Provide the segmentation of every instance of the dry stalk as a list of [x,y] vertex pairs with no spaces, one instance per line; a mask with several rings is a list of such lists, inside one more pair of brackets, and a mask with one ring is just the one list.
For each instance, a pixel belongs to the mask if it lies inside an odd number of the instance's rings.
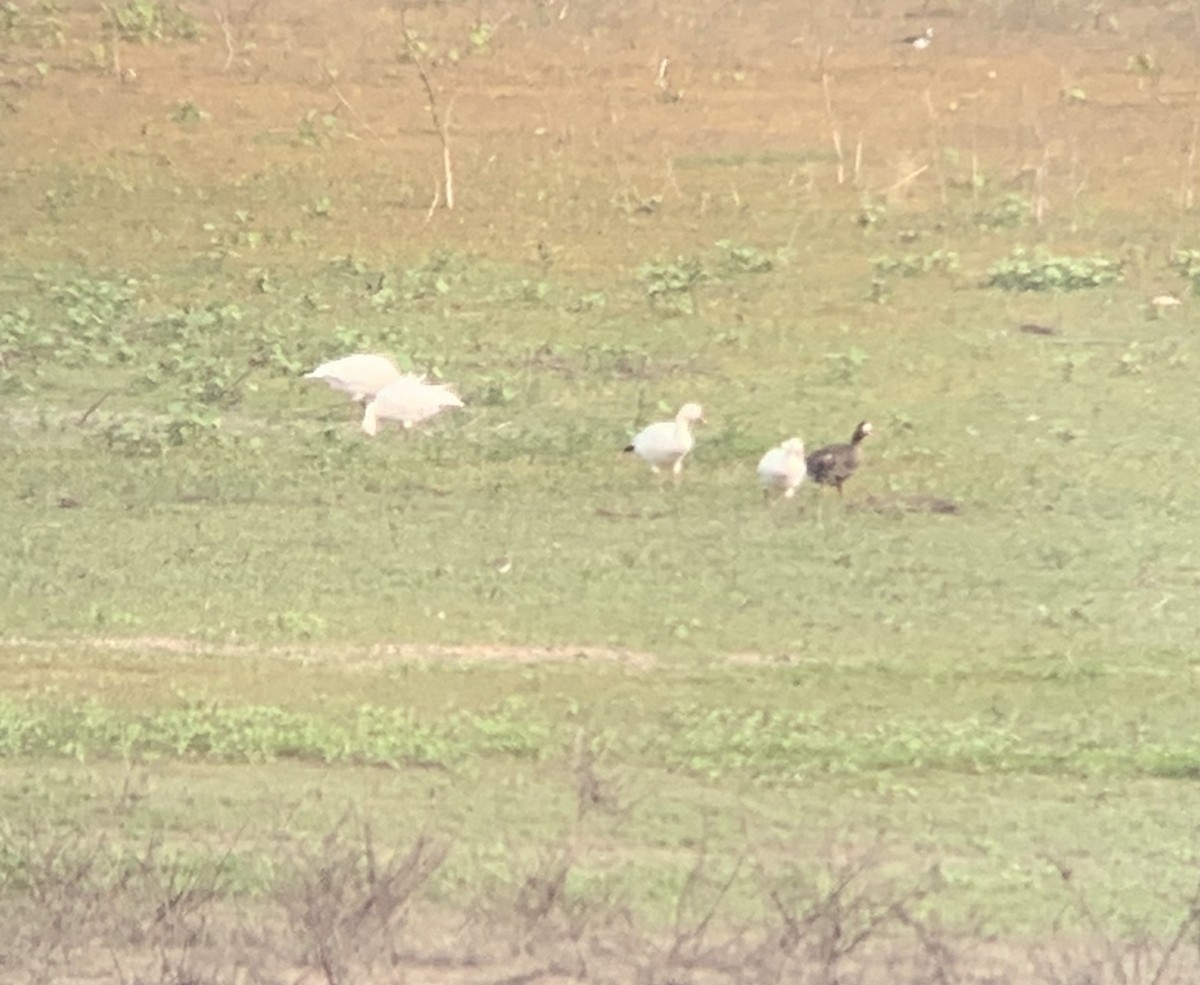
[[668,56],[661,59],[655,82],[659,95],[660,100],[664,102],[678,102],[682,96],[682,92],[673,86],[669,77],[669,71],[670,60]]
[[77,426],[83,426],[91,416],[115,391],[109,390],[104,393],[86,409],[77,422]]
[[336,84],[337,75],[323,64],[320,64],[321,69],[329,82],[330,88],[341,106],[345,108],[364,130],[377,139],[382,139],[378,133],[374,130],[368,122],[364,120],[354,107],[344,96]]
[[226,47],[226,58],[221,71],[228,71],[232,65],[235,57],[236,51],[233,38],[233,33],[230,21],[228,8],[223,12],[214,6],[213,14],[221,30]]
[[940,134],[939,118],[934,106],[930,90],[926,89],[924,93],[924,99],[929,116],[930,124],[931,153],[936,176],[938,181],[940,197],[944,208],[948,205],[947,185],[943,169],[943,149]]
[[1189,211],[1194,207],[1195,197],[1195,168],[1197,153],[1197,143],[1200,136],[1200,119],[1193,122],[1190,140],[1187,149],[1180,191],[1180,207],[1182,211]]
[[839,124],[833,109],[830,91],[828,73],[823,73],[822,78],[822,85],[827,115],[830,124],[832,140],[837,160],[837,181],[840,186],[845,183],[845,163]]
[[1076,231],[1079,223],[1079,200],[1087,185],[1087,170],[1080,172],[1078,141],[1072,140],[1069,175],[1069,184],[1071,191],[1072,215],[1072,231]]
[[107,16],[111,32],[111,55],[112,73],[119,79],[123,77],[120,55],[120,26],[115,12],[106,4],[100,4]]
[[925,164],[905,175],[884,190],[884,195],[889,196],[905,187],[930,168],[930,164]]
[[[450,112],[453,105],[448,106],[444,118],[440,110],[438,99],[427,68],[421,56],[420,51],[407,27],[406,20],[406,7],[400,6],[400,24],[407,54],[415,66],[427,96],[429,112],[441,144],[442,152],[445,206],[449,210],[453,210],[455,201],[453,164],[449,136]],[[431,212],[436,207],[438,196],[435,197]]]
[[1035,170],[1034,182],[1035,192],[1033,208],[1033,213],[1035,222],[1040,228],[1044,223],[1049,204],[1046,189],[1050,158],[1050,149],[1048,144],[1044,144],[1042,160]]

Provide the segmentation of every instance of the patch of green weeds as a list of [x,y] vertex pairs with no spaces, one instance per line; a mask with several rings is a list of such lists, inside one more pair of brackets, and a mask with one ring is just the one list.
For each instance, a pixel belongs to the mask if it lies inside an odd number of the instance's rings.
[[180,5],[159,0],[125,0],[125,2],[104,7],[110,23],[123,41],[143,44],[167,40],[198,40],[200,33],[198,20]]
[[333,207],[331,199],[327,196],[322,196],[305,205],[301,206],[301,210],[309,219],[327,219],[333,214]]
[[868,354],[858,347],[852,346],[848,351],[825,354],[825,360],[830,369],[830,382],[839,385],[848,385],[856,382],[862,369],[869,360]]
[[125,416],[112,421],[97,433],[107,448],[114,453],[128,458],[153,458],[162,456],[170,448],[217,444],[223,441],[221,416],[214,408],[185,399],[168,403],[163,415],[153,417]]
[[1031,251],[1021,248],[1015,249],[1010,256],[995,263],[988,271],[985,286],[1016,292],[1070,291],[1090,289],[1117,283],[1122,279],[1123,262],[1099,256],[1087,257],[1056,256],[1039,247]]
[[869,261],[875,274],[879,276],[890,276],[894,275],[907,278],[917,277],[929,273],[950,274],[960,269],[959,256],[956,252],[947,250],[937,250],[927,254],[907,254],[901,257],[882,256],[873,258]]
[[[336,256],[330,260],[330,270],[369,282],[371,306],[380,311],[388,311],[411,302],[447,296],[453,292],[465,292],[470,285],[470,265],[466,258],[451,250],[434,250],[419,263],[393,271],[379,270],[363,259],[349,255]],[[511,297],[513,293],[510,289],[504,297]]]
[[926,254],[911,253],[900,257],[882,256],[871,258],[872,276],[869,290],[866,296],[867,300],[877,303],[884,303],[890,295],[889,277],[913,278],[932,273],[947,275],[957,272],[960,268],[959,257],[955,251],[937,250]]
[[854,224],[865,230],[874,229],[882,225],[886,218],[888,210],[885,203],[870,199],[864,199],[861,207],[854,217]]
[[39,276],[35,281],[51,302],[37,313],[25,305],[0,313],[0,367],[13,374],[25,369],[35,372],[49,364],[71,367],[106,365],[131,362],[137,351],[130,333],[130,320],[137,296],[138,282],[132,279],[103,279],[81,278],[62,280]]
[[411,709],[362,705],[345,722],[269,706],[249,705],[230,707],[205,701],[152,713],[130,714],[112,710],[94,702],[72,707],[39,705],[0,699],[0,757],[47,756],[82,760],[174,757],[238,763],[257,763],[288,759],[317,762],[383,765],[454,766],[473,756],[500,756],[539,760],[554,748],[554,736],[545,725],[528,721],[519,703],[507,701],[486,712],[460,712],[438,722],[422,722]]
[[171,121],[181,125],[195,125],[210,119],[210,113],[201,109],[193,100],[178,100],[168,116]]
[[1160,364],[1171,369],[1186,367],[1189,363],[1188,356],[1180,339],[1169,338],[1150,342],[1132,341],[1118,359],[1116,369],[1118,375],[1142,375],[1151,365]]
[[468,35],[471,51],[476,54],[489,54],[491,41],[496,31],[496,24],[478,18],[472,27]]
[[1017,228],[1027,223],[1032,214],[1032,205],[1026,197],[1018,193],[1009,193],[996,203],[976,212],[973,217],[973,221],[978,228],[991,230]]
[[678,257],[673,263],[648,263],[641,266],[637,273],[652,309],[659,313],[669,315],[692,315],[695,311],[695,288],[708,277],[700,261],[693,258]]
[[693,707],[672,709],[655,741],[671,736],[663,751],[673,765],[713,779],[729,774],[766,780],[799,779],[816,774],[917,770],[941,770],[994,775],[1009,772],[1086,775],[1093,771],[1150,776],[1195,776],[1200,770],[1200,749],[1193,743],[1187,748],[1144,743],[1116,748],[1099,743],[1076,723],[1063,722],[1061,728],[1026,735],[1005,723],[969,719],[930,726],[893,723],[886,729],[853,734],[810,714]]
[[751,246],[738,245],[730,240],[719,240],[715,246],[724,253],[724,268],[731,273],[766,273],[775,269],[778,257]]
[[335,114],[314,109],[309,109],[297,125],[294,142],[298,145],[313,147],[325,146],[328,142],[328,138],[336,132],[338,125],[338,119]]
[[588,291],[572,297],[564,305],[564,310],[576,314],[603,309],[607,306],[608,300],[607,295],[602,291]]
[[[32,4],[6,0],[0,6],[0,39],[9,44],[20,45],[28,44],[62,46],[66,44],[62,9],[57,3],[46,0]],[[38,73],[43,76],[46,72],[38,68]]]
[[1200,296],[1200,250],[1194,249],[1176,249],[1171,255],[1169,262],[1170,268],[1190,282],[1192,293]]

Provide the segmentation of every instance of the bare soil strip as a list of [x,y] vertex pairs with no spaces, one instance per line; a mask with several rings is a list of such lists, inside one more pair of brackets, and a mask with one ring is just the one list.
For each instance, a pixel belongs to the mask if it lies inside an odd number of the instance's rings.
[[425,643],[394,643],[372,644],[324,643],[272,645],[245,643],[213,642],[177,636],[148,635],[127,637],[83,636],[53,638],[0,637],[0,650],[56,650],[75,649],[121,653],[155,653],[201,657],[261,657],[352,666],[431,662],[441,663],[525,665],[563,663],[594,663],[617,664],[642,669],[655,665],[657,659],[650,653],[598,646],[523,646],[496,644],[449,645]]

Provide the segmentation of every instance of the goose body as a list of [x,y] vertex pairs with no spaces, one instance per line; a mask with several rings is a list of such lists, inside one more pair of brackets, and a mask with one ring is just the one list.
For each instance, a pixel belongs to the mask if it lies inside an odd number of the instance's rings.
[[679,411],[674,420],[651,424],[638,433],[624,451],[634,453],[648,463],[653,471],[657,473],[664,468],[670,468],[677,482],[681,474],[684,460],[694,447],[693,424],[703,420],[702,407],[696,403],[687,403]]
[[861,462],[861,443],[873,431],[870,422],[864,421],[858,424],[849,442],[824,446],[811,453],[807,458],[807,472],[809,477],[818,484],[835,486],[841,496],[843,485],[857,470]]
[[362,427],[367,434],[373,436],[378,432],[381,422],[389,420],[399,422],[406,430],[446,409],[462,407],[464,402],[445,384],[429,384],[419,377],[408,376],[401,378],[382,388],[366,406]]
[[348,394],[354,401],[364,403],[375,397],[380,390],[405,376],[385,356],[370,354],[355,354],[324,363],[305,375],[306,379],[321,380],[334,389]]
[[783,498],[791,499],[806,477],[807,469],[803,441],[794,436],[766,452],[758,463],[757,474],[765,496],[770,496],[772,492],[780,493]]

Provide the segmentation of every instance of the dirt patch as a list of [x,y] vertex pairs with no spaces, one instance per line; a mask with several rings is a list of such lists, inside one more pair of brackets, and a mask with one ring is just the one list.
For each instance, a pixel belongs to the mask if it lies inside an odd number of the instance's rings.
[[[630,237],[650,248],[695,245],[696,231],[678,218],[715,217],[783,187],[811,187],[852,204],[866,194],[931,202],[971,174],[951,161],[976,159],[995,172],[988,179],[1025,195],[1037,190],[1061,208],[1086,184],[1089,204],[1144,205],[1144,188],[1174,189],[1180,185],[1180,149],[1194,118],[1194,18],[1167,8],[1106,6],[1103,19],[1079,4],[971,6],[939,18],[930,50],[912,53],[895,42],[925,24],[898,2],[837,7],[784,4],[539,4],[507,11],[451,4],[409,8],[405,23],[422,44],[433,94],[450,117],[457,208],[446,211],[441,146],[417,70],[403,51],[398,7],[294,2],[233,5],[221,31],[208,23],[199,42],[126,44],[107,52],[99,9],[80,4],[61,20],[65,43],[40,52],[33,43],[23,73],[9,95],[16,111],[4,121],[13,177],[0,195],[22,257],[45,248],[60,261],[61,243],[42,235],[48,218],[71,229],[78,253],[136,269],[150,252],[186,262],[217,247],[260,265],[280,254],[311,255],[304,236],[319,224],[323,243],[352,245],[355,254],[461,246],[475,252],[554,265],[556,270],[605,271],[628,262]],[[212,203],[208,224],[169,222],[182,190],[195,187]]]
[[871,494],[861,501],[850,504],[848,508],[857,512],[890,513],[924,513],[948,515],[957,515],[962,513],[964,508],[961,503],[951,499],[930,494],[909,494],[877,495]]
[[222,642],[215,643],[185,637],[152,635],[130,637],[80,636],[57,639],[38,639],[19,637],[0,638],[0,649],[62,650],[70,648],[117,653],[164,654],[203,657],[263,657],[312,663],[326,663],[346,667],[376,667],[394,663],[443,663],[480,664],[499,663],[517,665],[564,663],[601,663],[643,668],[652,666],[656,659],[652,654],[631,650],[591,646],[523,646],[496,644],[451,645],[420,643],[387,643],[364,645],[325,643],[270,645]]

